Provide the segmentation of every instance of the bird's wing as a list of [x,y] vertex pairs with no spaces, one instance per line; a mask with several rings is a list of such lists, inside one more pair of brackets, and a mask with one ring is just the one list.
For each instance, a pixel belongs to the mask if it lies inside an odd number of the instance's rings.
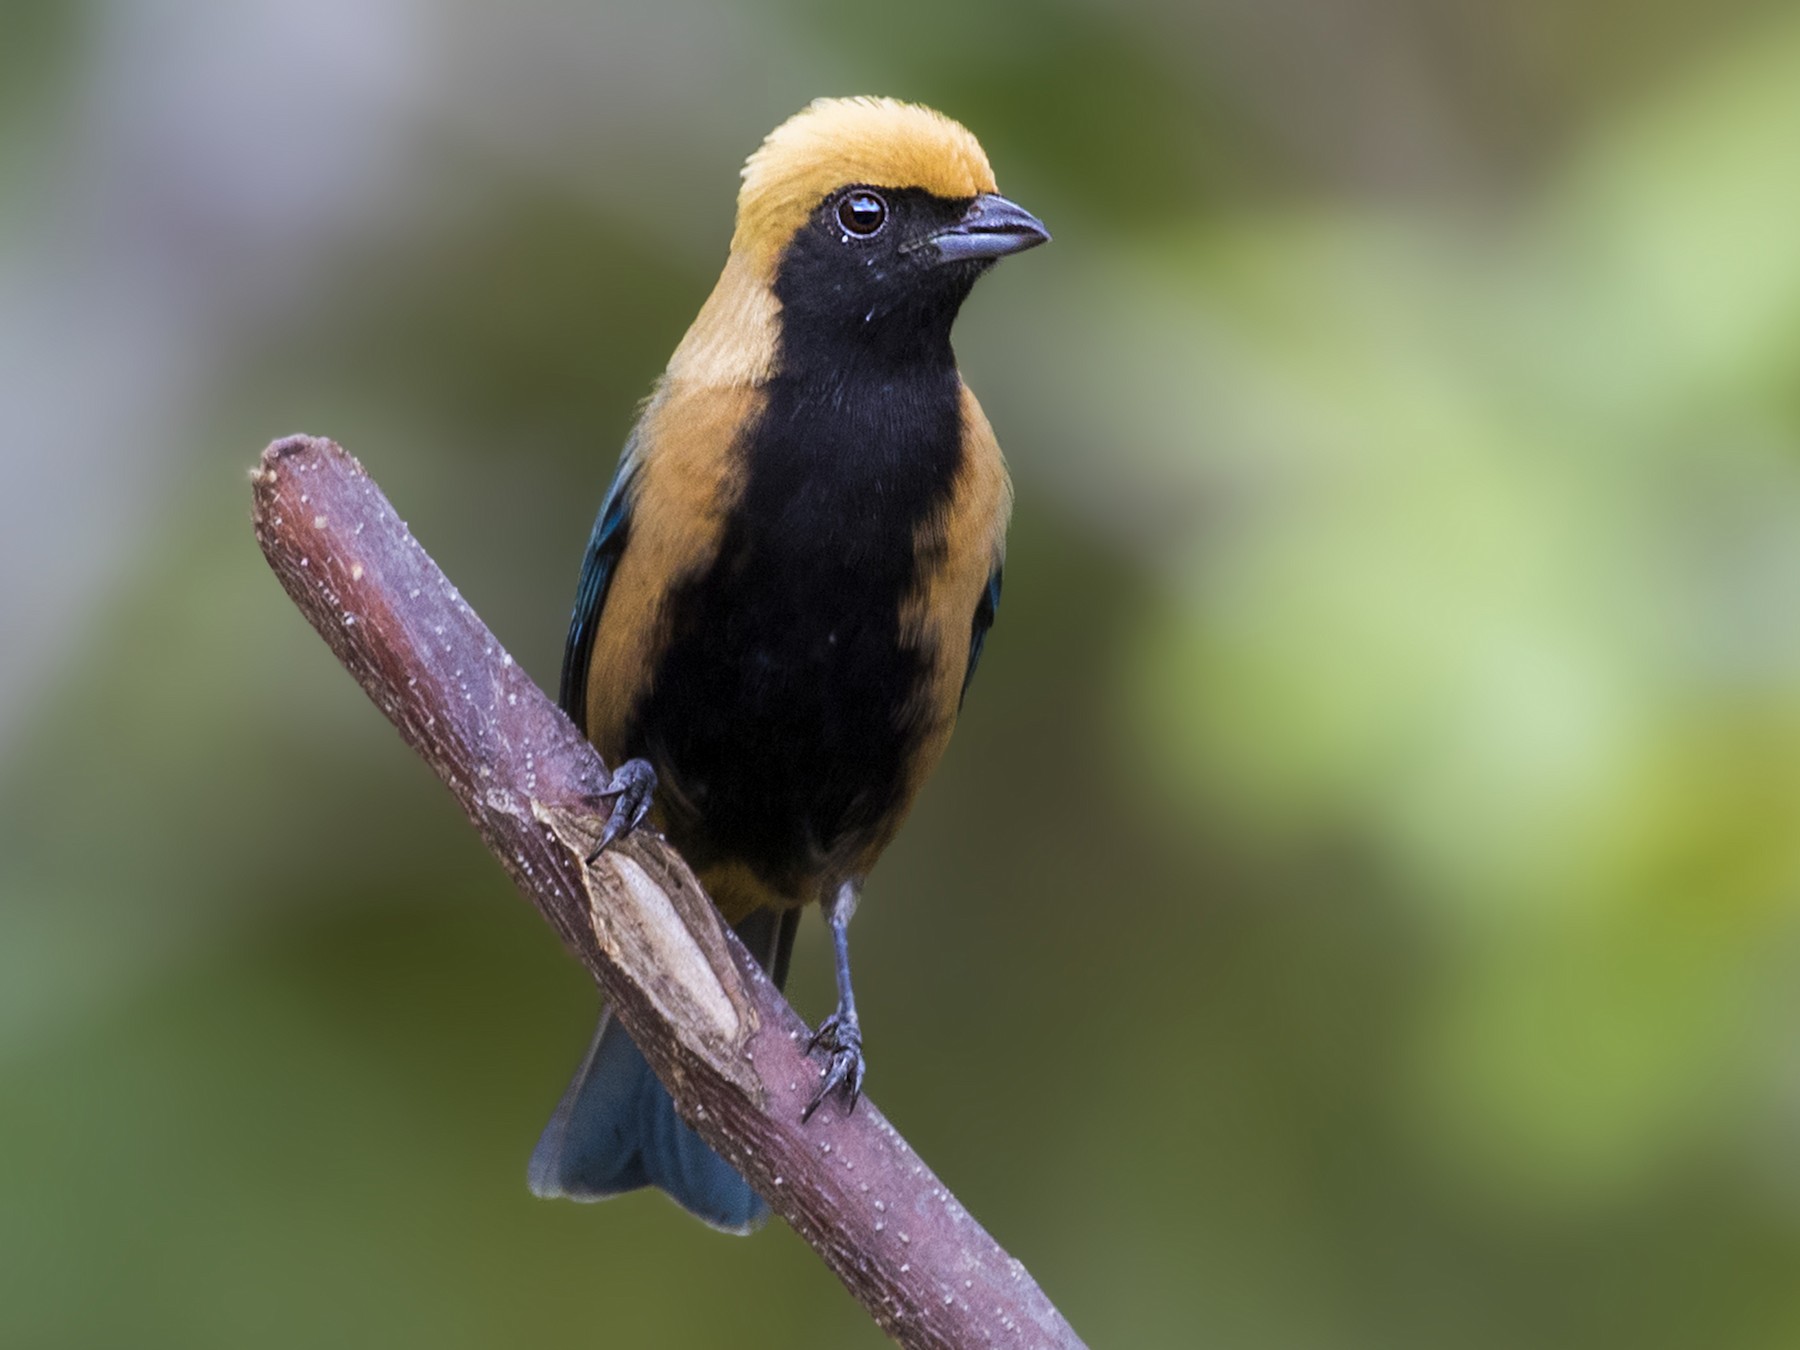
[[1003,563],[996,561],[987,584],[977,604],[973,617],[967,665],[962,685],[961,695],[964,699],[980,660],[988,631],[994,623],[1001,596],[1003,579]]
[[587,669],[613,575],[629,534],[633,488],[640,460],[635,437],[629,443],[597,517],[584,558],[561,671],[559,705],[577,726],[586,734],[587,692]]

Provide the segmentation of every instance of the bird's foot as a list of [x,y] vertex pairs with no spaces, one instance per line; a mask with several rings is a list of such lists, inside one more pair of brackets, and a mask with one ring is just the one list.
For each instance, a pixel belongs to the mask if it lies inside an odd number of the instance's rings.
[[591,864],[614,842],[628,834],[640,824],[650,808],[657,781],[655,770],[648,760],[639,758],[626,761],[613,771],[606,788],[595,795],[600,801],[612,800],[612,808],[600,839],[586,861]]
[[803,1113],[803,1122],[809,1119],[828,1096],[841,1087],[846,1095],[845,1112],[853,1111],[859,1098],[866,1069],[859,1023],[855,1012],[841,1008],[823,1022],[808,1042],[808,1052],[823,1049],[829,1054],[829,1062],[823,1071],[821,1084]]

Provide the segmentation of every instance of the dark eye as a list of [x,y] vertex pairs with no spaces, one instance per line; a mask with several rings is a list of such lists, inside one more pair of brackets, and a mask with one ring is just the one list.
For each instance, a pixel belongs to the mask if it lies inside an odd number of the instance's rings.
[[852,235],[866,238],[878,232],[886,221],[888,210],[887,203],[878,193],[865,189],[858,189],[845,194],[837,207],[837,218],[844,230]]

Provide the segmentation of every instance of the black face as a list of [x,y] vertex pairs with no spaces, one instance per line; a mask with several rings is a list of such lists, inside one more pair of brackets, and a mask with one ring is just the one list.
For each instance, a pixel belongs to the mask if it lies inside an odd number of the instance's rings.
[[948,258],[934,241],[965,221],[974,199],[945,200],[918,188],[892,189],[852,185],[826,196],[782,256],[774,291],[781,305],[783,343],[791,355],[830,349],[849,359],[858,353],[899,361],[950,361],[949,332],[957,312],[977,278],[992,264],[993,258]]

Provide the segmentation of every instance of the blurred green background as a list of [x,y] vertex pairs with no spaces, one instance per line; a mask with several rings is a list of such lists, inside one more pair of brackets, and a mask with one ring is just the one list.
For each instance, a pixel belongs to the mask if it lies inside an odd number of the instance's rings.
[[[8,0],[0,20],[0,1100],[0,1343],[9,1346],[878,1346],[880,1335],[790,1232],[723,1240],[647,1194],[591,1209],[530,1199],[524,1159],[591,1030],[592,989],[280,592],[251,542],[245,471],[270,437],[305,429],[346,443],[526,668],[553,683],[582,543],[634,411],[723,260],[738,165],[766,130],[817,93],[888,92],[941,105],[983,137],[1004,189],[1047,219],[1057,242],[985,280],[959,326],[959,353],[1010,454],[1019,494],[1005,605],[956,742],[858,917],[859,985],[879,1103],[1097,1347],[1789,1347],[1800,1343],[1800,15],[1791,4],[1522,0],[1172,0],[984,6],[637,0],[620,5]],[[831,999],[822,925],[805,925],[791,993],[816,1018]]]

